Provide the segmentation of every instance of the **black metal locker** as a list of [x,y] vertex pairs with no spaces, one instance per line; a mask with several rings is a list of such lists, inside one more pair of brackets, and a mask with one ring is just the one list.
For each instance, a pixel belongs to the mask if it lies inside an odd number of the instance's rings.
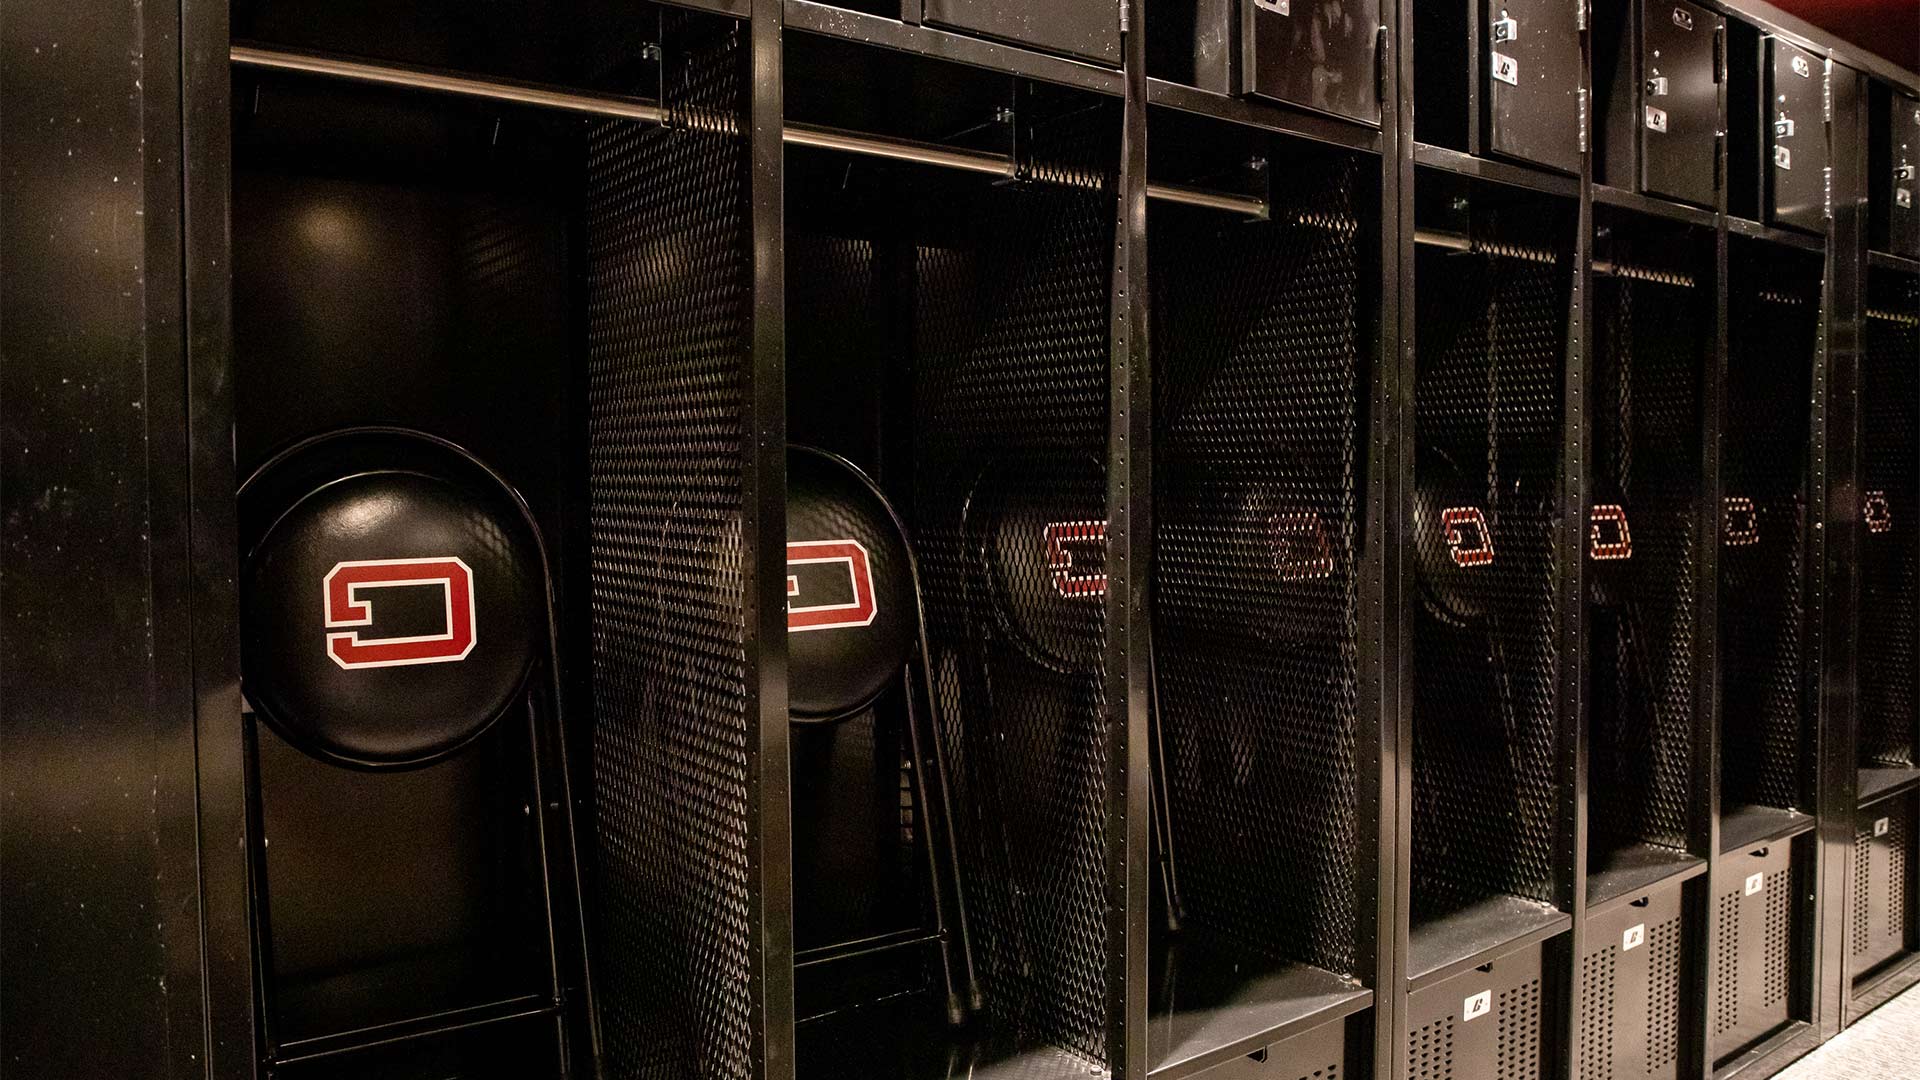
[[1582,62],[1580,15],[1582,0],[1487,0],[1478,32],[1484,48],[1479,79],[1483,105],[1485,149],[1492,153],[1521,159],[1572,173],[1580,170],[1583,155],[1581,102]]
[[1763,118],[1769,150],[1766,171],[1766,212],[1768,222],[1816,232],[1824,230],[1828,203],[1827,64],[1823,59],[1776,37],[1767,39],[1768,102]]
[[1557,995],[1544,962],[1545,944],[1534,944],[1409,994],[1404,1076],[1408,1080],[1543,1080],[1556,1056],[1550,1005]]
[[1242,56],[1246,92],[1372,123],[1380,120],[1379,73],[1381,17],[1379,0],[1238,0],[1243,27]]
[[1856,980],[1873,975],[1888,963],[1914,949],[1914,883],[1911,853],[1914,835],[1914,800],[1910,794],[1862,807],[1856,820],[1848,932],[1851,973]]
[[1052,0],[1046,3],[1034,3],[1029,0],[908,0],[909,9],[919,5],[924,23],[1080,57],[1115,66],[1121,63],[1120,0]]
[[1887,157],[1885,182],[1887,194],[1884,210],[1886,225],[1886,247],[1891,253],[1920,259],[1920,100],[1895,92],[1886,98]]
[[1725,22],[1716,13],[1682,0],[1642,0],[1641,65],[1638,87],[1643,101],[1637,118],[1641,142],[1639,177],[1642,191],[1702,205],[1713,205],[1718,186],[1716,154],[1720,129],[1720,44]]
[[1777,842],[1722,857],[1719,879],[1725,883],[1712,903],[1717,935],[1710,964],[1715,987],[1714,1010],[1710,1018],[1712,1055],[1718,1062],[1764,1039],[1792,1019],[1801,971],[1796,961],[1796,941],[1799,921],[1798,883],[1789,842]]
[[1588,915],[1585,955],[1579,967],[1580,990],[1576,1053],[1582,1077],[1659,1077],[1676,1079],[1681,1075],[1682,1005],[1685,990],[1684,929],[1681,886],[1674,884],[1658,892],[1629,899]]

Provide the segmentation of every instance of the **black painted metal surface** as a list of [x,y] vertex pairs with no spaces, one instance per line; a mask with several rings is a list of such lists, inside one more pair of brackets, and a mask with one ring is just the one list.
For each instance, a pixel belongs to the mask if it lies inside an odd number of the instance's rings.
[[959,29],[998,39],[1086,58],[1117,67],[1121,64],[1120,0],[1059,0],[1041,5],[1020,0],[908,0],[921,5],[921,17],[928,24]]
[[1828,169],[1831,163],[1826,110],[1826,60],[1777,36],[1766,39],[1766,98],[1761,119],[1765,131],[1766,221],[1818,233],[1825,229],[1828,209]]
[[1584,155],[1582,129],[1586,121],[1580,89],[1584,78],[1582,35],[1578,27],[1578,7],[1555,0],[1511,0],[1472,5],[1482,13],[1475,46],[1482,49],[1479,92],[1482,96],[1481,134],[1487,151],[1573,173],[1580,172]]
[[1580,961],[1581,996],[1576,1035],[1579,1075],[1594,1080],[1643,1077],[1677,1078],[1686,1074],[1686,1041],[1689,1036],[1690,1003],[1686,1001],[1686,967],[1692,944],[1680,887],[1671,884],[1587,917],[1587,949]]
[[1717,940],[1711,962],[1716,994],[1710,1022],[1710,1044],[1714,1061],[1722,1063],[1778,1031],[1799,1013],[1807,975],[1795,958],[1806,929],[1804,914],[1796,899],[1805,871],[1788,842],[1775,842],[1728,855],[1723,859],[1720,892],[1712,898]]
[[1640,179],[1642,191],[1704,206],[1714,204],[1718,181],[1717,138],[1720,131],[1720,61],[1724,20],[1718,14],[1683,0],[1640,0],[1642,12],[1639,79],[1641,105],[1637,119],[1641,142]]

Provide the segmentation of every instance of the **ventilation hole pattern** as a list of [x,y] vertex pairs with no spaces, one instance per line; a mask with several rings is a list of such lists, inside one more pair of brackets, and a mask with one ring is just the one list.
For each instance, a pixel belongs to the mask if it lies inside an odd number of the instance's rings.
[[1870,827],[1858,832],[1854,841],[1852,861],[1852,909],[1850,923],[1852,943],[1851,953],[1855,956],[1868,952],[1873,946],[1870,915],[1871,893],[1871,856],[1873,835]]
[[1611,945],[1586,957],[1582,969],[1579,1044],[1580,1076],[1585,1080],[1614,1080],[1614,1021],[1618,946]]
[[1908,919],[1907,855],[1909,842],[1909,819],[1905,813],[1892,815],[1888,837],[1888,916],[1884,932],[1886,941],[1897,944],[1904,938]]
[[1766,949],[1765,958],[1764,1002],[1766,1007],[1773,1008],[1786,1000],[1790,987],[1789,973],[1792,948],[1791,933],[1791,905],[1792,875],[1785,873],[1770,874],[1764,889]]
[[1714,968],[1715,986],[1715,1035],[1723,1035],[1736,1029],[1740,1021],[1740,891],[1723,894],[1719,902]]
[[1407,1051],[1407,1075],[1410,1080],[1453,1080],[1453,1050],[1455,1017],[1449,1015],[1423,1026],[1411,1034]]
[[1496,1069],[1496,1080],[1541,1080],[1540,1003],[1540,980],[1536,978],[1528,983],[1501,991],[1497,1002],[1498,1022]]
[[1647,1068],[1650,1075],[1670,1066],[1677,1059],[1683,986],[1681,960],[1682,919],[1675,917],[1653,928],[1648,935],[1649,963],[1649,993],[1647,1047]]

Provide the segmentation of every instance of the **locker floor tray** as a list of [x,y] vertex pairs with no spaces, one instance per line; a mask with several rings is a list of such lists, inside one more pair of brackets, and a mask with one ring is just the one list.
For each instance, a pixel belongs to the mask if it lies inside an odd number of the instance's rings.
[[1352,979],[1310,965],[1272,960],[1247,948],[1208,938],[1191,928],[1178,935],[1161,935],[1153,951],[1152,1003],[1148,1041],[1149,1074],[1159,1080],[1185,1076],[1240,1057],[1368,1007],[1374,994]]
[[1690,877],[1706,870],[1706,860],[1678,849],[1646,843],[1638,843],[1615,849],[1596,858],[1589,870],[1587,895],[1590,907],[1610,900],[1643,892],[1669,879]]
[[1723,814],[1721,828],[1721,852],[1725,854],[1758,844],[1785,839],[1813,828],[1816,819],[1799,811],[1752,804],[1734,806]]
[[1408,969],[1409,990],[1413,991],[1514,950],[1550,938],[1570,928],[1571,916],[1539,901],[1501,894],[1412,927]]
[[976,1017],[964,1030],[947,1026],[941,1001],[929,993],[898,997],[806,1020],[796,1026],[796,1075],[802,1080],[1086,1080],[1104,1071],[1096,1060],[1050,1044],[1038,1033],[1016,1031],[992,1017]]
[[1859,769],[1858,778],[1858,805],[1863,806],[1877,800],[1897,793],[1920,783],[1920,768],[1910,767],[1872,767]]

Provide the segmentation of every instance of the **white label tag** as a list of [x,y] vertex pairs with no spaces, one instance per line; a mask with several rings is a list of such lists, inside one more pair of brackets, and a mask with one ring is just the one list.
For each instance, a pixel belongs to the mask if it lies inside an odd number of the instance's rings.
[[1290,6],[1291,0],[1255,0],[1255,5],[1258,9],[1269,11],[1284,16],[1290,16]]
[[1672,20],[1675,25],[1686,31],[1692,31],[1694,27],[1694,21],[1690,13],[1684,9],[1676,7],[1673,11]]
[[1745,895],[1751,896],[1762,891],[1765,883],[1765,873],[1757,873],[1748,877],[1745,882]]
[[1896,190],[1895,199],[1897,205],[1901,208],[1911,208],[1913,204],[1913,197],[1910,189],[1902,188]]
[[1517,28],[1517,21],[1509,17],[1504,17],[1493,22],[1491,26],[1491,40],[1495,44],[1516,40],[1518,35]]
[[1491,60],[1491,74],[1494,79],[1513,85],[1518,86],[1518,66],[1516,58],[1495,52],[1490,54]]
[[1774,152],[1774,162],[1777,168],[1791,171],[1791,150],[1786,147],[1776,146]]
[[1628,928],[1623,932],[1621,949],[1624,953],[1645,944],[1646,932],[1645,924],[1638,924]]
[[1491,990],[1467,997],[1463,1002],[1463,1022],[1473,1020],[1488,1014],[1491,1010]]
[[1811,78],[1811,68],[1809,60],[1802,56],[1793,56],[1791,60],[1791,67],[1794,73],[1804,78]]
[[1658,133],[1666,133],[1668,129],[1668,117],[1664,110],[1649,106],[1646,109],[1646,127],[1651,131]]
[[1882,837],[1887,835],[1890,830],[1890,819],[1885,816],[1876,820],[1873,824],[1873,835],[1876,837]]

